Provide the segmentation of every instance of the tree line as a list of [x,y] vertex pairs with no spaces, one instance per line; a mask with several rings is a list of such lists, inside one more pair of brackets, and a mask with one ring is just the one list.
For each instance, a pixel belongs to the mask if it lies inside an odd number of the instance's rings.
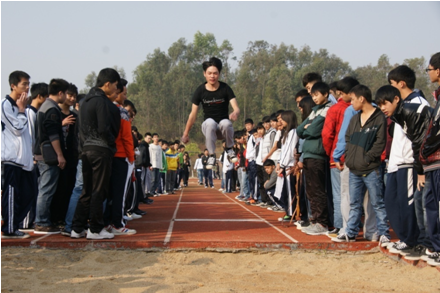
[[[229,84],[234,91],[241,111],[240,117],[234,124],[234,129],[242,129],[246,118],[251,118],[255,121],[260,121],[262,117],[281,109],[292,109],[300,116],[293,96],[303,88],[302,77],[309,72],[319,72],[325,82],[330,83],[346,76],[353,76],[363,84],[369,86],[373,93],[381,86],[388,83],[387,78],[388,71],[400,64],[391,65],[387,55],[380,56],[376,65],[367,65],[353,69],[349,63],[323,49],[313,52],[308,45],[300,48],[282,43],[277,45],[261,40],[248,43],[247,49],[239,59],[234,56],[232,44],[226,39],[220,45],[213,34],[196,32],[193,42],[189,42],[184,38],[180,38],[170,46],[166,52],[156,48],[133,72],[133,80],[128,87],[128,98],[136,104],[137,114],[133,123],[143,134],[147,131],[158,132],[163,139],[178,139],[182,135],[191,107],[191,100],[193,92],[204,80],[201,64],[214,55],[222,60],[223,68],[220,80]],[[417,76],[416,88],[422,90],[429,102],[433,103],[432,92],[434,88],[424,70],[427,66],[426,58],[405,59],[403,63],[412,68]],[[204,145],[204,138],[200,128],[203,118],[202,111],[199,111],[197,121],[190,134],[191,141]],[[85,93],[94,83],[97,75],[93,72],[86,77]],[[121,67],[114,67],[125,78],[125,70]],[[236,68],[231,67],[232,60],[238,64]]]

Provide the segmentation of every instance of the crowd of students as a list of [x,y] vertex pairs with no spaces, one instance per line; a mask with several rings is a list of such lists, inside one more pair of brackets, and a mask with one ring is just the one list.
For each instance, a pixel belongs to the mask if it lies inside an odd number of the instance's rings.
[[[425,260],[431,265],[440,266],[440,220],[439,215],[440,193],[440,87],[433,93],[438,104],[432,109],[421,91],[415,88],[416,73],[406,65],[395,67],[388,75],[389,85],[385,85],[376,92],[374,98],[369,88],[352,77],[346,77],[328,86],[317,73],[306,74],[303,78],[304,89],[297,93],[295,97],[303,121],[298,126],[296,114],[290,110],[280,110],[265,117],[255,125],[252,119],[245,119],[245,128],[234,133],[235,143],[232,156],[223,143],[224,151],[218,160],[222,181],[220,191],[227,193],[234,191],[241,192],[235,198],[245,203],[285,214],[279,221],[293,221],[292,216],[296,215],[295,226],[307,235],[327,235],[335,242],[354,242],[362,228],[365,240],[378,242],[392,253],[400,254],[409,260]],[[197,170],[199,184],[214,188],[212,181],[213,167],[208,164],[209,153],[206,149],[204,154],[200,154],[193,169]],[[433,55],[427,69],[431,82],[440,84],[440,52]],[[390,225],[399,239],[396,243],[391,243],[389,231]],[[233,163],[231,159],[237,154],[238,161]]]
[[[232,89],[217,80],[222,66],[218,59],[212,58],[204,65],[204,74],[213,90],[207,89],[207,84],[197,89],[193,99],[193,108],[181,142],[187,142],[189,131],[194,123],[199,103],[206,102],[203,97],[220,89],[226,106],[229,101],[235,110],[227,119],[227,107],[220,115],[204,104],[205,118],[202,128],[207,140],[207,148],[194,163],[199,184],[214,189],[213,178],[217,166],[222,178],[221,191],[228,193],[239,189],[238,201],[285,214],[279,221],[292,221],[295,215],[297,228],[309,235],[328,235],[334,242],[354,242],[362,227],[363,237],[411,260],[423,259],[431,265],[440,265],[440,220],[439,215],[440,193],[440,87],[433,93],[438,104],[432,109],[421,91],[415,89],[416,75],[407,65],[397,66],[388,75],[389,85],[384,85],[373,95],[369,88],[352,77],[346,77],[329,85],[323,82],[319,73],[308,73],[302,79],[304,87],[295,97],[302,121],[299,125],[295,111],[282,109],[265,117],[255,125],[252,119],[246,119],[243,130],[233,132],[231,120],[236,120],[239,110]],[[184,146],[178,141],[166,142],[156,133],[141,136],[131,122],[136,113],[135,105],[127,99],[127,83],[114,69],[106,68],[99,73],[95,87],[86,95],[79,95],[76,87],[62,79],[52,79],[49,84],[40,83],[30,86],[30,75],[17,70],[8,77],[12,92],[2,102],[2,238],[25,238],[30,236],[23,230],[32,229],[36,235],[60,233],[73,238],[108,239],[115,235],[136,234],[135,230],[127,228],[126,222],[143,216],[146,212],[139,209],[139,203],[153,204],[152,197],[175,192],[181,185],[187,186],[191,163]],[[440,85],[440,52],[431,57],[427,70],[431,81]],[[223,152],[216,163],[214,149],[219,130],[224,133]],[[395,244],[390,241],[390,225],[399,239]],[[32,94],[28,103],[29,87]]]
[[[159,138],[157,133],[146,133],[143,138],[131,124],[136,112],[135,106],[127,97],[127,82],[113,69],[107,68],[100,71],[95,85],[87,95],[79,94],[76,86],[62,79],[52,79],[49,84],[43,83],[30,84],[30,76],[22,71],[12,72],[9,77],[11,92],[2,102],[2,232],[2,238],[29,238],[29,230],[37,234],[62,234],[73,238],[108,239],[118,235],[136,234],[136,230],[127,228],[127,222],[141,217],[147,213],[139,208],[140,203],[153,204],[152,197],[170,193],[179,188],[181,180],[186,187],[188,181],[190,164],[189,155],[178,141],[168,142]],[[29,88],[31,93],[28,99]]]

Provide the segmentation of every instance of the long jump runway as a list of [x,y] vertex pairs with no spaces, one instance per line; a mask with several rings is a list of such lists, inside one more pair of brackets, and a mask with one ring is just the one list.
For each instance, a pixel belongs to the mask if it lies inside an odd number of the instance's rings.
[[278,221],[284,214],[275,212],[255,206],[250,206],[235,199],[239,192],[224,194],[218,190],[220,184],[220,180],[214,180],[215,189],[207,188],[197,185],[196,179],[191,179],[188,186],[172,195],[166,195],[154,198],[153,205],[141,204],[139,208],[148,212],[143,217],[129,222],[128,227],[137,230],[136,235],[117,236],[113,239],[92,241],[84,238],[80,239],[73,239],[59,234],[53,235],[36,235],[32,233],[30,238],[20,240],[8,239],[2,239],[1,243],[2,247],[11,246],[59,248],[92,248],[125,249],[170,250],[205,250],[216,251],[257,250],[275,250],[282,249],[286,250],[305,249],[334,250],[352,251],[369,250],[378,247],[378,243],[364,240],[360,234],[356,242],[348,243],[333,243],[328,236],[310,236],[303,233],[293,225],[289,226]]

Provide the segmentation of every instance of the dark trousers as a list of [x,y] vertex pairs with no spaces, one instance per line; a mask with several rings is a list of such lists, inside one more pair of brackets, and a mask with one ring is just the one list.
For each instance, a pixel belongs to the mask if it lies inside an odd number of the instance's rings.
[[208,169],[204,169],[204,174],[205,186],[208,186],[212,187],[213,185],[212,170]]
[[166,187],[167,192],[174,192],[175,185],[176,179],[176,175],[177,171],[175,170],[169,170],[167,171],[166,182],[167,182]]
[[92,233],[98,233],[104,228],[103,213],[103,202],[109,195],[110,179],[112,167],[112,160],[113,158],[109,152],[105,152],[92,150],[83,151],[81,156],[83,169],[83,182],[84,180],[83,190],[78,202],[72,224],[72,229],[79,234],[87,226],[87,221],[90,220],[90,229]]
[[388,173],[387,182],[385,192],[385,205],[387,216],[391,226],[399,239],[409,246],[413,246],[417,245],[417,240],[420,232],[418,226],[415,212],[414,195],[417,184],[417,175],[413,168],[402,168],[396,172]]
[[72,192],[75,185],[76,179],[76,168],[78,163],[77,159],[72,161],[68,161],[65,169],[61,170],[59,175],[57,189],[53,197],[51,204],[51,222],[54,223],[60,222],[64,222],[67,212]]
[[26,171],[17,166],[5,164],[2,167],[3,174],[2,175],[2,196],[1,200],[2,206],[1,215],[4,222],[1,228],[2,233],[11,234],[18,230],[19,224],[26,216],[35,202],[35,178],[32,171]]
[[431,187],[426,196],[425,206],[426,210],[428,225],[428,231],[433,247],[436,252],[440,252],[440,209],[440,169],[437,170],[426,172],[427,179],[431,181]]
[[306,183],[306,190],[307,198],[309,199],[312,216],[312,223],[318,223],[324,226],[328,227],[329,223],[328,202],[326,191],[326,161],[317,159],[307,158],[309,159],[304,159],[304,171]]
[[[151,193],[153,193],[153,194],[157,192],[160,182],[160,170],[157,168],[152,168],[151,172],[152,182],[152,186]],[[140,182],[142,181],[137,180]]]
[[285,209],[285,203],[281,201],[281,200],[274,196],[275,192],[275,187],[274,187],[270,189],[265,190],[268,197],[273,203],[276,206]]
[[136,168],[135,171],[135,181],[130,180],[126,198],[125,199],[125,211],[129,213],[133,213],[139,209],[139,202],[144,199],[144,194],[142,191],[142,187],[141,174],[142,172],[139,168],[139,172]]
[[188,184],[189,174],[190,172],[188,167],[184,167],[183,172],[183,181],[185,186],[189,185]]
[[258,198],[258,194],[257,175],[257,169],[255,161],[252,161],[248,163],[248,177],[249,187],[250,197],[257,201]]
[[127,181],[127,177],[130,176],[131,178],[131,174],[128,174],[128,164],[124,158],[113,157],[112,169],[110,179],[110,196],[107,200],[106,208],[104,214],[104,225],[106,226],[112,224],[117,228],[121,228],[125,226],[125,223],[123,218],[124,212],[126,192],[127,192],[128,188],[127,184],[131,184],[131,180]]
[[232,170],[228,170],[225,175],[225,188],[226,192],[231,193],[232,191],[232,180],[233,182],[232,173],[233,172]]
[[157,192],[160,194],[164,193],[166,190],[166,173],[162,172],[160,172],[159,174],[160,180],[159,178],[159,183],[158,187]]
[[36,215],[36,202],[38,195],[38,179],[39,175],[38,166],[37,164],[34,164],[34,168],[31,172],[33,173],[34,187],[34,189],[33,194],[34,192],[33,202],[28,213],[20,224],[19,223],[19,228],[27,229],[32,227],[34,223]]
[[264,187],[264,183],[267,179],[267,174],[265,171],[263,166],[258,164],[256,165],[257,171],[257,179],[259,192],[261,199],[262,202],[266,203],[268,200],[267,194],[265,189]]

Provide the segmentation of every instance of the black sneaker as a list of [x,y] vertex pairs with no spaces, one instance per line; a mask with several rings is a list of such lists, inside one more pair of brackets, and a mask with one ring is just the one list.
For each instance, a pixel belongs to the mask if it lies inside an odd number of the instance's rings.
[[64,228],[61,232],[61,235],[68,237],[71,237],[71,231],[69,231]]
[[61,232],[59,228],[52,226],[43,226],[35,225],[34,234],[58,234]]
[[139,215],[144,215],[148,213],[145,211],[143,211],[139,209],[135,209],[133,212]]
[[231,147],[230,149],[226,150],[226,152],[228,156],[231,163],[236,163],[238,160],[238,158],[237,158],[235,153]]
[[398,243],[390,249],[389,248],[389,252],[395,254],[399,254],[403,256],[410,253],[412,250],[413,252],[413,247],[411,246],[409,246],[405,243],[401,241],[401,242]]
[[10,234],[4,233],[3,233],[1,238],[4,239],[23,239],[28,238],[31,236],[27,233],[22,232],[18,230]]
[[408,254],[403,257],[407,260],[419,260],[424,255],[426,255],[425,250],[426,252],[426,247],[425,247],[421,245],[416,245],[418,246],[414,247],[412,251]]

